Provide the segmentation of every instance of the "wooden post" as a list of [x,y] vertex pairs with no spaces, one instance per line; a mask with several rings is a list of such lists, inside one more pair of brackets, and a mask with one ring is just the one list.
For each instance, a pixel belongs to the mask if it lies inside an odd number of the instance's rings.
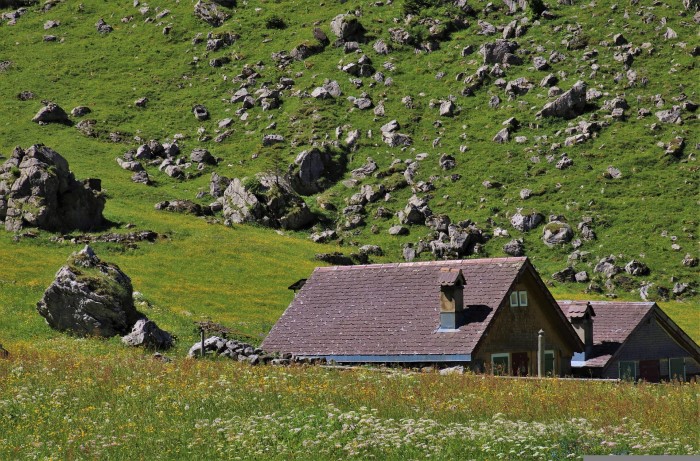
[[200,329],[201,349],[201,357],[204,358],[205,354],[205,336],[204,329],[202,326]]
[[544,350],[545,346],[544,341],[544,332],[541,328],[538,333],[538,346],[537,357],[538,377],[544,377],[544,363],[545,359],[544,355]]

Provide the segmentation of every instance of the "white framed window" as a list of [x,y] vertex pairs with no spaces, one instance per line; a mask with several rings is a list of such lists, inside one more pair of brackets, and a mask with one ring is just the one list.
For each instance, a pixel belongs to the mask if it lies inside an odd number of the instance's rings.
[[510,295],[510,307],[528,307],[528,298],[527,291],[513,291]]
[[510,353],[496,353],[491,355],[491,359],[492,371],[494,375],[510,375]]
[[669,380],[685,380],[685,363],[684,358],[669,358],[668,362],[669,372]]
[[619,367],[619,379],[624,380],[636,380],[639,374],[638,361],[618,361]]
[[524,307],[528,306],[528,298],[527,291],[520,291],[518,292],[519,300],[519,305],[520,307]]

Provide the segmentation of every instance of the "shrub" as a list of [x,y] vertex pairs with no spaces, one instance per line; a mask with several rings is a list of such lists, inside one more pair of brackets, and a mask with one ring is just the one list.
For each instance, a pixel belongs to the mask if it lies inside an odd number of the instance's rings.
[[284,29],[288,26],[287,25],[283,18],[282,18],[278,16],[271,16],[266,19],[265,24],[266,29],[275,29],[279,30]]

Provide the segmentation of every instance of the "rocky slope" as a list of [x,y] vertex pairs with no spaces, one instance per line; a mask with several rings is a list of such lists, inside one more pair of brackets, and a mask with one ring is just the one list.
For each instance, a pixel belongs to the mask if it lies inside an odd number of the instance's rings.
[[[85,1],[79,5],[53,0],[4,10],[0,24],[0,80],[8,107],[0,136],[6,156],[14,143],[63,145],[96,153],[77,162],[109,179],[112,191],[149,188],[138,196],[153,197],[154,213],[183,210],[226,226],[252,222],[343,246],[376,245],[373,257],[396,261],[528,254],[551,283],[571,285],[571,290],[658,299],[694,297],[697,282],[698,126],[698,2],[635,0],[630,2],[425,0],[315,4],[311,2],[109,2]],[[166,189],[172,196],[168,202],[159,201]]]

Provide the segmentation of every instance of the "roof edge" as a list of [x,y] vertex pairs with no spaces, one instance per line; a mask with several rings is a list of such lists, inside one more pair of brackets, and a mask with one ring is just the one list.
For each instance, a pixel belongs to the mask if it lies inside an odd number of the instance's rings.
[[489,263],[495,263],[499,262],[506,263],[524,262],[529,258],[525,257],[506,257],[502,258],[480,258],[452,260],[426,261],[394,263],[371,264],[344,266],[317,266],[314,271],[318,271],[322,272],[329,271],[355,270],[371,268],[374,269],[403,267],[414,267],[437,266],[475,264],[474,265]]

